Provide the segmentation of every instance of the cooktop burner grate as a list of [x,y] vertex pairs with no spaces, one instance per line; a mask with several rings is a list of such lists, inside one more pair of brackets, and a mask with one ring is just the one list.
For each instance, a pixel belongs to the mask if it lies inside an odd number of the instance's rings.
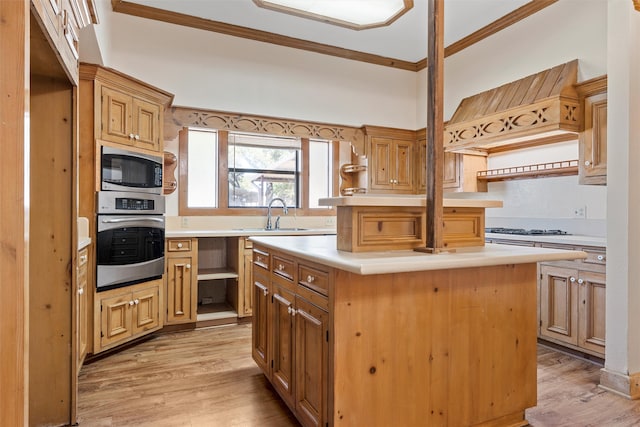
[[570,234],[565,231],[557,229],[551,229],[547,230],[541,229],[531,229],[511,228],[494,227],[490,228],[485,228],[486,233],[506,234],[515,235],[566,235]]

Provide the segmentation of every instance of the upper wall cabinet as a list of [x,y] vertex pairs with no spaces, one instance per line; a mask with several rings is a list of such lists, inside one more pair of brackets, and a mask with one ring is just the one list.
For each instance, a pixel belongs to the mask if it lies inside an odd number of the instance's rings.
[[364,128],[369,169],[369,193],[386,193],[411,194],[415,192],[414,175],[415,141],[415,132],[397,129],[368,126]]
[[580,134],[579,145],[579,184],[588,184],[606,185],[607,163],[607,80],[605,76],[581,83],[578,87],[578,91],[584,95],[584,131]]
[[78,84],[79,55],[78,51],[79,37],[78,39],[79,30],[92,23],[97,22],[95,15],[95,9],[93,0],[32,0],[31,4],[36,18],[51,45],[54,49],[65,71],[72,82],[76,85]]
[[94,132],[93,138],[156,152],[163,152],[163,111],[172,101],[173,95],[111,69],[106,68],[91,64],[82,64],[80,74],[82,80],[90,82],[87,88],[92,90],[93,101],[89,107],[93,108]]

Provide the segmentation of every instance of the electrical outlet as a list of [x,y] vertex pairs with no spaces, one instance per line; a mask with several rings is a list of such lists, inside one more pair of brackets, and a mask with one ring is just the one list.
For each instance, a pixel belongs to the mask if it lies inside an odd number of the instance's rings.
[[188,217],[181,217],[181,228],[188,228],[189,224]]
[[581,206],[579,207],[575,207],[573,211],[573,217],[576,218],[582,218],[582,219],[586,218],[586,206]]
[[335,226],[336,224],[336,217],[332,216],[330,216],[326,218],[325,223],[326,226]]

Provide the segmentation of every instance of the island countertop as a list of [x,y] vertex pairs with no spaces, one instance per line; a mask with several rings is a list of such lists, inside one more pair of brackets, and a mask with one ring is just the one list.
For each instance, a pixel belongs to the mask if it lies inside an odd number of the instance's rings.
[[430,254],[408,250],[395,250],[375,252],[364,252],[356,253],[336,250],[336,236],[252,236],[250,240],[269,248],[285,252],[307,260],[361,275],[367,275],[476,267],[511,264],[533,263],[543,261],[583,259],[588,255],[581,251],[571,251],[532,247],[517,247],[495,244],[488,244],[483,247],[459,248],[454,252],[443,252],[436,254]]

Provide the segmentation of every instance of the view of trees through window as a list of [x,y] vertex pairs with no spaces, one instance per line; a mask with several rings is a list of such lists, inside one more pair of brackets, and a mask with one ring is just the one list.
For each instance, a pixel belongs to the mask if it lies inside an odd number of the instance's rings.
[[268,205],[269,201],[276,197],[282,198],[289,207],[300,207],[299,193],[301,165],[300,157],[300,141],[296,139],[260,136],[243,134],[229,134],[228,154],[229,186],[229,207],[264,207]]

